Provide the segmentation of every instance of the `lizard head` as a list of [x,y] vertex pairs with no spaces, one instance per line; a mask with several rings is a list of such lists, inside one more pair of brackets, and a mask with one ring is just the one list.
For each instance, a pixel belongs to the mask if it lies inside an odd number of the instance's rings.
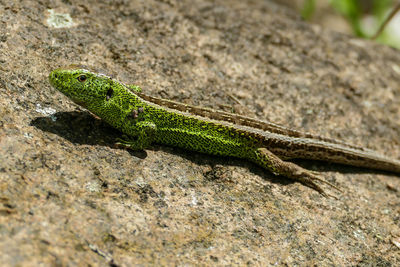
[[87,107],[95,105],[100,105],[109,99],[113,93],[112,87],[113,81],[110,77],[100,74],[93,73],[84,67],[72,65],[68,67],[56,69],[50,73],[49,78],[51,85],[76,103],[84,107]]

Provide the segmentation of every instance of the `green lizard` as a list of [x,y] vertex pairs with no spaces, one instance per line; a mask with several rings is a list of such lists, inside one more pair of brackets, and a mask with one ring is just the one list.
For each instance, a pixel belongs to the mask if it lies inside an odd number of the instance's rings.
[[220,156],[230,156],[249,160],[277,175],[282,175],[304,184],[327,196],[325,192],[316,182],[322,182],[338,188],[323,180],[316,172],[307,170],[293,163],[284,160],[295,158],[315,159],[400,173],[400,161],[388,158],[368,149],[349,145],[339,141],[303,133],[274,124],[230,113],[192,106],[164,99],[156,98],[143,94],[138,86],[128,86],[102,74],[97,74],[83,67],[73,65],[69,67],[57,69],[51,72],[49,76],[51,85],[67,96],[76,103],[84,107],[129,137],[118,143],[133,150],[141,150],[150,146],[153,142]]

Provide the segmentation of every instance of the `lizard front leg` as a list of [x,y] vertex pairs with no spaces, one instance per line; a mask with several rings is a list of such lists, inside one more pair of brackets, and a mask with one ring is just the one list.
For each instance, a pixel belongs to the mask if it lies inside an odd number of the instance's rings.
[[331,196],[326,193],[320,186],[316,184],[316,180],[317,181],[327,184],[340,191],[337,187],[319,177],[315,172],[305,169],[291,162],[284,161],[271,152],[265,148],[259,148],[254,151],[254,157],[252,161],[261,166],[271,171],[276,175],[282,175],[289,178],[302,183],[307,186],[311,187],[320,193],[325,196]]
[[149,121],[140,121],[135,125],[134,130],[134,134],[133,134],[122,139],[118,137],[116,145],[124,147],[133,150],[142,150],[145,148],[149,147],[152,142],[153,142],[156,132],[156,126],[153,122]]

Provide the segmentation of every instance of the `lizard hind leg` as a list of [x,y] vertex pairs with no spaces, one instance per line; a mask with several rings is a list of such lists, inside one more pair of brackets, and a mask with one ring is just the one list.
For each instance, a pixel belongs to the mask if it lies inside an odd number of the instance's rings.
[[302,183],[303,184],[317,191],[325,197],[330,196],[336,199],[336,197],[326,193],[316,182],[317,181],[328,185],[340,191],[342,191],[334,185],[326,181],[320,177],[317,173],[313,171],[307,170],[291,162],[284,161],[271,152],[265,148],[259,148],[255,150],[254,155],[253,161],[257,164],[271,171],[276,175],[281,175]]

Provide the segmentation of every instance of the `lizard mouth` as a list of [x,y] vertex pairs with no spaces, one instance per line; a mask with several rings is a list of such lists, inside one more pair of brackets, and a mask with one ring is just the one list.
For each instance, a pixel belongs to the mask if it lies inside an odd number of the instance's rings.
[[59,74],[55,71],[54,71],[50,73],[49,77],[49,81],[52,86],[56,89],[61,92],[65,95],[69,97],[73,102],[81,106],[86,107],[86,106],[85,102],[75,96],[64,87],[62,82],[60,79],[60,74]]
[[86,108],[86,103],[80,100],[76,99],[73,97],[71,97],[71,101],[72,99],[74,103],[78,104],[78,105],[83,107]]

